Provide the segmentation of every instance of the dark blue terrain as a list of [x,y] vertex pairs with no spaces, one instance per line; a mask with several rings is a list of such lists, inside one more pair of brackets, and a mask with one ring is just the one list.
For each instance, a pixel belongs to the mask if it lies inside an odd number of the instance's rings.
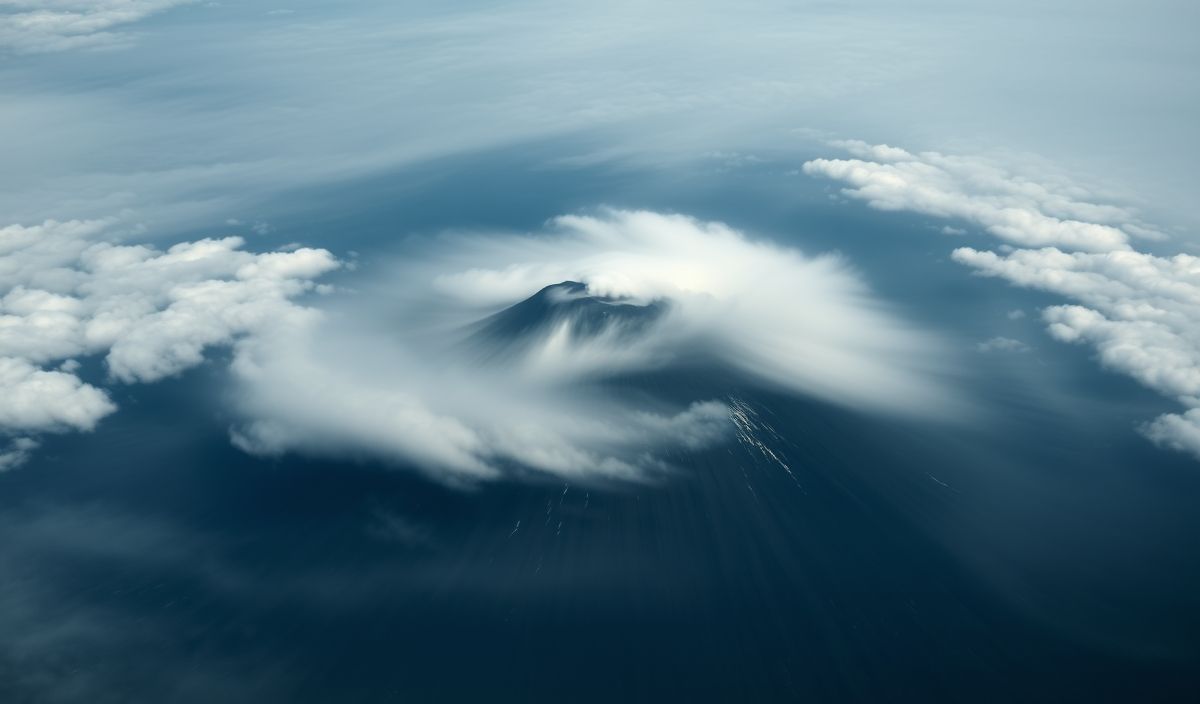
[[5,600],[17,600],[33,623],[6,626],[30,656],[0,670],[4,702],[44,701],[45,692],[87,687],[90,701],[655,701],[1195,701],[1197,551],[1200,520],[1183,497],[1200,489],[1198,480],[1144,444],[1094,432],[1092,446],[1057,446],[1050,435],[1013,453],[989,436],[955,437],[739,386],[736,381],[663,373],[635,385],[682,398],[722,394],[732,407],[737,437],[712,451],[670,457],[679,473],[652,485],[578,485],[549,481],[491,484],[467,491],[441,487],[399,467],[359,466],[293,459],[277,465],[249,458],[229,446],[218,405],[189,409],[170,400],[219,385],[219,365],[164,385],[138,388],[124,400],[127,409],[92,437],[68,436],[51,443],[34,468],[0,476]]

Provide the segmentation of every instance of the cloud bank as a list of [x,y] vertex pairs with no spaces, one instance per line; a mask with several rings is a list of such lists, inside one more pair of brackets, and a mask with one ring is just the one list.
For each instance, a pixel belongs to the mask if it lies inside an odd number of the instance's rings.
[[[857,276],[836,256],[807,257],[792,249],[749,238],[725,225],[651,212],[607,211],[597,215],[559,217],[540,234],[450,234],[388,266],[385,279],[319,319],[240,342],[233,367],[242,422],[233,430],[234,443],[248,451],[271,456],[289,451],[369,457],[419,465],[443,480],[468,481],[522,469],[575,478],[643,478],[669,470],[671,453],[708,446],[730,433],[729,410],[723,401],[705,396],[705,381],[725,376],[876,412],[939,415],[955,404],[934,370],[947,361],[936,340],[907,326],[872,297]],[[548,295],[549,305],[579,296],[663,310],[660,315],[632,326],[613,313],[599,329],[571,316],[522,327],[517,352],[502,353],[472,332],[488,316],[564,280],[582,283],[586,291]],[[681,367],[698,371],[695,397],[683,406],[612,386],[616,378]]]
[[0,48],[22,53],[41,53],[83,48],[111,47],[128,41],[128,37],[112,30],[117,27],[139,21],[155,13],[187,3],[193,0],[13,0],[0,0]]
[[242,238],[207,239],[178,244],[164,251],[148,246],[104,241],[106,221],[47,222],[34,226],[11,225],[0,229],[0,439],[8,438],[8,449],[0,452],[0,468],[10,468],[29,456],[38,434],[90,430],[116,407],[105,390],[79,378],[77,358],[103,355],[111,382],[147,382],[169,377],[201,362],[206,349],[278,327],[294,326],[317,313],[290,300],[314,289],[313,279],[339,266],[326,250],[302,248],[287,252],[251,253],[242,250]]
[[860,158],[844,160],[817,159],[804,164],[805,172],[846,182],[846,194],[884,210],[903,210],[959,219],[982,228],[1012,245],[1000,253],[961,246],[953,251],[953,260],[976,269],[981,275],[1002,278],[1018,286],[1052,292],[1077,303],[1047,307],[1042,313],[1050,334],[1060,341],[1094,345],[1100,362],[1181,403],[1188,411],[1163,416],[1143,426],[1142,433],[1158,444],[1200,457],[1200,258],[1190,255],[1158,256],[1133,249],[1135,238],[1160,239],[1158,232],[1140,222],[1130,209],[1089,202],[1086,190],[1070,185],[1049,186],[1009,173],[980,159],[929,153],[914,154],[895,148],[848,141],[840,144]]
[[939,217],[956,218],[973,224],[1017,247],[1055,246],[1086,251],[1130,250],[1130,236],[1158,238],[1162,235],[1139,221],[1129,209],[1086,202],[1086,191],[1074,186],[1056,188],[1015,175],[983,159],[926,152],[915,154],[888,145],[871,145],[858,141],[835,142],[859,158],[851,159],[814,159],[803,164],[804,173],[846,182],[845,195],[866,201],[871,207],[883,210],[906,210]]
[[[948,134],[1040,153],[1081,172],[1105,172],[1191,219],[1190,152],[1200,91],[1191,69],[1200,53],[1191,38],[1200,7],[1174,1],[1169,13],[1115,2],[1075,2],[1076,9],[1052,14],[1032,0],[982,5],[935,0],[916,7],[878,0],[850,3],[768,0],[748,10],[742,3],[708,1],[598,4],[519,0],[503,3],[402,3],[374,0],[292,3],[295,14],[266,16],[281,7],[273,0],[196,3],[75,37],[64,30],[10,29],[8,46],[27,45],[26,53],[0,65],[0,129],[10,135],[0,179],[0,209],[10,221],[86,218],[125,211],[169,242],[172,226],[188,232],[230,218],[284,217],[277,199],[297,188],[335,184],[342,179],[423,169],[429,161],[514,148],[556,166],[612,163],[663,170],[677,184],[677,169],[710,169],[715,160],[737,162],[820,148],[796,127],[860,134],[880,133],[913,144],[942,144]],[[118,20],[117,8],[165,8],[167,0],[19,0],[6,6],[24,14],[41,8]],[[47,53],[47,49],[95,41],[94,34],[114,34],[123,50]],[[1095,37],[1119,36],[1129,52],[1094,52]],[[1123,105],[1131,109],[1095,110],[1097,104]]]

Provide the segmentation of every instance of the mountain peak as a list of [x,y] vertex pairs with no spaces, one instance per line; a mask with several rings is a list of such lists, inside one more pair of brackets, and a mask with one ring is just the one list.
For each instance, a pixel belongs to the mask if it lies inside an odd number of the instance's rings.
[[546,334],[564,324],[569,325],[572,337],[592,337],[608,331],[621,335],[635,333],[658,318],[665,309],[665,303],[657,301],[644,305],[639,305],[617,298],[589,294],[587,284],[575,281],[564,281],[544,287],[528,298],[480,321],[474,336],[493,342],[517,342]]

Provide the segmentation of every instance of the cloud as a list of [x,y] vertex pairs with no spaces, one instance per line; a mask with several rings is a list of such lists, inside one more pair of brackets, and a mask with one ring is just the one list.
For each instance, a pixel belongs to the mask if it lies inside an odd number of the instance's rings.
[[[1190,61],[1180,59],[1198,10],[1180,5],[1169,12],[1143,12],[1132,6],[1050,16],[1029,0],[945,11],[939,2],[915,8],[885,2],[833,3],[767,1],[750,10],[722,2],[591,4],[529,0],[444,6],[371,0],[303,4],[301,21],[268,21],[261,14],[279,6],[262,0],[203,4],[194,11],[169,11],[102,30],[130,50],[21,57],[4,65],[0,131],[9,136],[0,181],[0,212],[13,221],[92,217],[129,209],[162,237],[271,206],[288,211],[310,201],[274,197],[305,187],[416,168],[440,158],[517,149],[524,160],[582,164],[689,168],[688,188],[700,179],[704,153],[755,154],[770,160],[793,148],[809,154],[818,131],[880,132],[915,145],[952,134],[1050,155],[1087,173],[1103,173],[1179,206],[1177,216],[1191,218],[1189,142],[1197,97]],[[23,13],[43,8],[76,13],[167,6],[116,0],[30,1],[7,5]],[[99,40],[25,33],[9,39],[47,48]],[[1130,52],[1092,52],[1092,37],[1120,35]],[[1094,110],[1107,103],[1142,107],[1136,110]],[[1070,130],[1045,129],[1051,123],[1072,125]]]
[[976,350],[981,353],[1004,352],[1015,352],[1022,353],[1027,352],[1031,349],[1024,342],[1011,338],[997,336],[976,344]]
[[41,53],[83,48],[110,47],[128,41],[128,37],[111,29],[136,22],[172,7],[192,2],[186,0],[0,0],[0,50],[5,48],[20,53]]
[[8,447],[0,450],[0,473],[24,464],[29,459],[31,454],[38,446],[37,440],[26,437],[18,437],[9,442]]
[[1094,345],[1104,366],[1130,375],[1147,386],[1189,405],[1200,405],[1200,258],[1187,255],[1161,257],[1135,252],[1095,253],[1067,253],[1056,249],[1018,250],[1004,256],[962,247],[954,251],[954,260],[976,268],[983,275],[1003,278],[1017,285],[1048,291],[1074,299],[1084,305],[1059,305],[1046,308],[1042,315],[1052,336],[1064,342],[1085,342]]
[[822,176],[847,183],[844,195],[867,201],[870,206],[882,210],[906,210],[939,217],[954,218],[975,224],[1015,246],[1059,246],[1088,251],[1128,250],[1131,234],[1154,237],[1157,233],[1137,220],[1129,209],[1087,202],[1076,189],[1056,188],[1017,176],[983,159],[947,155],[935,152],[912,153],[884,145],[869,145],[859,142],[838,142],[860,159],[814,159],[803,164],[804,173]]
[[1142,427],[1143,434],[1157,444],[1179,451],[1186,452],[1200,460],[1200,409],[1193,409],[1181,414],[1166,414]]
[[[846,404],[906,412],[912,399],[927,400],[934,409],[946,402],[936,384],[928,383],[939,356],[938,341],[907,326],[871,297],[869,289],[839,256],[807,257],[795,250],[763,241],[755,241],[720,223],[703,223],[686,217],[645,212],[613,211],[598,217],[568,216],[555,219],[551,239],[459,239],[454,246],[493,264],[481,268],[456,255],[450,264],[463,270],[436,276],[435,284],[452,295],[475,301],[487,301],[537,289],[540,279],[584,281],[591,292],[647,300],[664,297],[675,305],[664,323],[676,339],[686,339],[716,354],[726,363],[774,384]],[[643,351],[648,361],[664,351],[657,348]]]
[[[812,23],[770,24],[772,43],[811,67],[801,76],[781,66],[763,75],[760,19],[719,5],[692,6],[684,15],[670,8],[562,6],[539,0],[441,10],[422,5],[357,2],[304,8],[305,22],[256,22],[236,4],[205,8],[203,23],[177,12],[159,22],[130,52],[92,54],[87,64],[56,72],[44,55],[24,61],[8,74],[15,96],[0,107],[0,129],[29,137],[5,153],[19,176],[0,174],[0,210],[26,222],[49,217],[84,217],[128,209],[161,228],[172,223],[190,229],[261,207],[288,190],[425,165],[440,158],[590,134],[550,157],[560,164],[593,158],[651,163],[708,161],[708,152],[724,152],[742,165],[757,145],[771,146],[788,137],[795,121],[764,109],[754,122],[770,121],[772,135],[742,149],[719,149],[731,134],[760,134],[724,112],[731,106],[763,106],[787,98],[852,95],[857,86],[886,84],[887,74],[921,62],[911,48],[857,33],[836,38]],[[11,30],[9,40],[29,52],[115,40],[113,29],[77,38],[50,31]],[[725,31],[728,51],[722,59],[702,37],[733,23],[747,32]],[[862,22],[889,32],[920,31],[918,22],[900,26],[869,14]],[[676,61],[660,61],[668,33]],[[821,11],[822,22],[840,24],[839,13]],[[706,109],[710,125],[687,118]],[[72,12],[83,15],[86,2],[78,1]],[[757,80],[743,80],[743,72],[756,72]]]
[[[614,392],[607,380],[684,365],[707,365],[764,385],[875,412],[938,415],[955,403],[938,378],[946,359],[937,340],[899,321],[837,256],[810,257],[765,241],[755,241],[724,225],[648,212],[606,211],[598,215],[557,217],[545,233],[524,234],[451,234],[389,266],[387,286],[369,298],[321,312],[292,300],[317,288],[313,280],[339,266],[329,251],[300,247],[265,253],[246,252],[238,237],[187,241],[167,248],[109,242],[111,220],[55,222],[0,228],[0,433],[12,438],[3,456],[7,468],[29,456],[40,433],[89,430],[117,408],[103,387],[81,379],[77,358],[103,356],[109,383],[153,382],[201,363],[208,348],[231,345],[239,421],[230,433],[236,446],[262,456],[294,451],[366,457],[415,465],[449,482],[466,482],[529,471],[574,477],[640,479],[671,471],[670,454],[706,448],[729,433],[728,407],[720,399],[699,397],[682,404]],[[624,300],[630,307],[660,305],[663,313],[635,331],[616,319],[583,336],[562,320],[521,341],[520,353],[499,354],[468,334],[472,323],[546,286],[568,280],[584,282],[587,295]]]
[[116,409],[104,391],[84,383],[72,374],[59,371],[43,371],[25,360],[0,356],[0,389],[4,393],[0,400],[0,428],[10,432],[81,430],[91,430],[100,419]]
[[290,452],[369,458],[414,465],[440,480],[456,483],[495,478],[510,470],[540,472],[575,478],[641,479],[669,468],[656,453],[674,448],[694,449],[718,441],[724,432],[728,413],[719,402],[698,402],[680,411],[656,411],[641,405],[628,406],[576,379],[545,381],[511,374],[510,367],[478,367],[445,352],[437,356],[416,346],[396,343],[390,330],[382,334],[314,326],[308,330],[240,344],[233,369],[240,388],[237,404],[244,421],[232,431],[233,444],[250,453],[269,456]]
[[[557,217],[546,232],[521,235],[494,233],[448,235],[388,266],[385,280],[375,288],[361,281],[359,296],[307,326],[291,326],[278,338],[262,335],[238,344],[233,367],[243,421],[233,429],[234,443],[248,451],[270,455],[291,451],[370,457],[417,465],[449,481],[472,481],[523,469],[571,477],[640,479],[670,470],[667,454],[710,446],[730,432],[729,411],[725,402],[701,395],[682,407],[636,393],[621,393],[605,382],[622,376],[680,367],[702,369],[700,379],[733,375],[774,389],[815,396],[868,411],[939,416],[956,403],[937,377],[948,361],[937,340],[906,325],[873,298],[857,276],[837,256],[806,257],[794,250],[749,238],[726,226],[677,215],[613,210],[596,215]],[[518,353],[500,354],[469,333],[480,319],[562,280],[583,282],[587,295],[619,299],[629,306],[660,305],[663,314],[632,330],[617,320],[586,336],[571,327],[581,323],[573,319],[523,331]]]
[[[303,7],[303,22],[259,21],[270,3],[227,3],[192,13],[168,12],[126,52],[93,52],[85,63],[32,55],[2,74],[7,98],[0,107],[0,130],[24,138],[6,146],[7,173],[0,173],[0,212],[17,221],[78,217],[129,210],[160,232],[170,224],[186,230],[279,204],[274,198],[296,189],[428,165],[433,160],[539,143],[556,145],[552,152],[525,149],[525,158],[568,164],[623,162],[642,166],[684,163],[713,173],[714,158],[744,165],[760,152],[794,141],[798,116],[779,112],[779,103],[820,105],[827,116],[832,101],[857,99],[865,88],[887,89],[898,76],[918,74],[946,51],[928,24],[901,13],[873,11],[853,17],[835,7],[777,7],[795,21],[779,22],[777,13],[692,2],[685,13],[668,6],[599,7],[524,0],[444,9],[421,3],[344,2]],[[8,42],[32,52],[126,40],[112,28],[78,37],[55,31],[10,30]],[[95,5],[99,16],[114,17],[115,6],[167,7],[163,4],[79,0],[62,6],[78,15]],[[721,51],[713,53],[712,36],[721,36]],[[789,57],[766,65],[762,55]]]
[[[1144,426],[1142,431],[1157,444],[1197,454],[1196,427],[1200,405],[1200,257],[1184,254],[1161,256],[1133,250],[1131,234],[1155,234],[1128,209],[1082,201],[1086,193],[1075,187],[1052,188],[1008,173],[980,159],[925,153],[914,155],[888,148],[876,162],[817,159],[805,165],[809,173],[839,178],[851,184],[850,196],[868,200],[871,206],[968,219],[1008,242],[1038,248],[1008,248],[1003,254],[964,246],[953,250],[953,260],[975,269],[981,275],[1005,279],[1014,285],[1055,293],[1076,303],[1047,307],[1041,314],[1052,337],[1064,342],[1093,345],[1103,366],[1131,376],[1145,386],[1174,399],[1189,409],[1182,415],[1168,414]],[[979,350],[1015,349],[1001,337],[981,344]],[[851,143],[852,151],[869,156],[873,150]]]
[[[313,288],[312,280],[339,265],[328,251],[307,248],[259,254],[243,251],[240,238],[208,239],[178,244],[164,251],[149,246],[103,241],[107,221],[46,222],[35,226],[0,227],[0,436],[17,436],[3,464],[13,466],[33,449],[21,440],[28,434],[91,430],[100,419],[117,409],[105,391],[79,378],[77,357],[103,355],[112,382],[153,381],[178,373],[203,361],[204,350],[273,328],[298,324],[316,313],[290,301]],[[57,369],[44,368],[58,361]]]

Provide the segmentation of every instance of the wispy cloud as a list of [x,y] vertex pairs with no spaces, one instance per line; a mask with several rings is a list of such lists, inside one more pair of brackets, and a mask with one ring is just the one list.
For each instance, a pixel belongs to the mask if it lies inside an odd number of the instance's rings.
[[984,159],[955,156],[932,152],[916,154],[885,145],[871,145],[856,141],[837,142],[859,159],[814,159],[803,164],[805,173],[827,177],[846,183],[845,195],[866,201],[872,207],[883,210],[904,210],[970,222],[1016,246],[1059,246],[1088,251],[1129,250],[1130,236],[1162,237],[1125,208],[1089,202],[1075,189],[1054,188],[1013,174]]
[[1004,352],[1013,352],[1022,353],[1027,352],[1031,349],[1024,342],[1011,338],[1001,336],[997,336],[976,344],[976,350],[981,353]]
[[36,53],[62,51],[73,49],[111,47],[127,42],[130,38],[116,29],[134,23],[172,7],[189,3],[193,0],[0,0],[0,48],[22,53]]
[[[724,225],[650,212],[609,211],[600,215],[559,217],[546,233],[450,235],[425,252],[407,252],[403,261],[387,267],[388,281],[376,293],[279,340],[261,336],[240,345],[233,370],[243,387],[240,406],[246,420],[234,430],[234,441],[246,450],[271,454],[292,451],[369,456],[418,465],[449,481],[490,477],[521,468],[580,478],[644,478],[670,469],[662,453],[704,447],[729,432],[728,410],[723,402],[700,396],[684,409],[640,394],[621,394],[598,383],[611,377],[683,366],[706,369],[701,378],[734,374],[753,383],[876,412],[939,416],[956,405],[936,371],[949,360],[935,339],[908,326],[877,301],[844,262],[834,256],[807,257],[794,250],[750,238]],[[661,302],[666,312],[634,336],[601,333],[582,337],[569,333],[570,320],[546,331],[525,333],[532,339],[516,357],[488,357],[486,345],[461,337],[474,320],[559,281],[582,281],[590,294],[643,303]]]
[[[546,158],[560,165],[613,162],[652,165],[691,163],[714,175],[714,155],[730,155],[735,162],[790,150],[809,154],[813,143],[798,128],[875,132],[914,143],[941,143],[946,134],[964,135],[980,142],[1060,156],[1098,158],[1097,144],[1139,155],[1137,159],[1108,158],[1104,165],[1158,198],[1184,190],[1191,167],[1178,148],[1194,131],[1178,104],[1196,105],[1195,83],[1178,51],[1192,51],[1180,13],[1103,10],[1029,24],[1031,0],[945,12],[936,2],[917,9],[886,3],[759,2],[752,10],[720,2],[571,4],[534,0],[458,5],[356,1],[305,4],[285,22],[262,14],[280,7],[265,0],[205,4],[201,10],[163,12],[169,1],[65,0],[51,3],[9,1],[8,47],[27,51],[137,39],[127,52],[27,56],[0,66],[0,131],[21,136],[5,144],[5,172],[0,174],[0,211],[13,221],[91,218],[129,208],[166,237],[166,224],[193,227],[223,220],[288,190],[425,163],[429,159],[569,137],[574,141]],[[1091,38],[1119,32],[1142,59],[1135,75],[1119,52],[1092,52]],[[16,28],[11,17],[46,10],[62,16],[42,29]],[[1108,101],[1146,106],[1142,111],[1095,111],[1091,106]],[[1074,128],[1068,133],[1043,129],[1047,110]],[[75,37],[65,26],[94,14]],[[981,75],[999,88],[979,91]],[[1166,88],[1149,91],[1146,74]],[[1026,45],[1002,40],[1021,35]],[[1049,59],[1056,71],[1040,70]]]

